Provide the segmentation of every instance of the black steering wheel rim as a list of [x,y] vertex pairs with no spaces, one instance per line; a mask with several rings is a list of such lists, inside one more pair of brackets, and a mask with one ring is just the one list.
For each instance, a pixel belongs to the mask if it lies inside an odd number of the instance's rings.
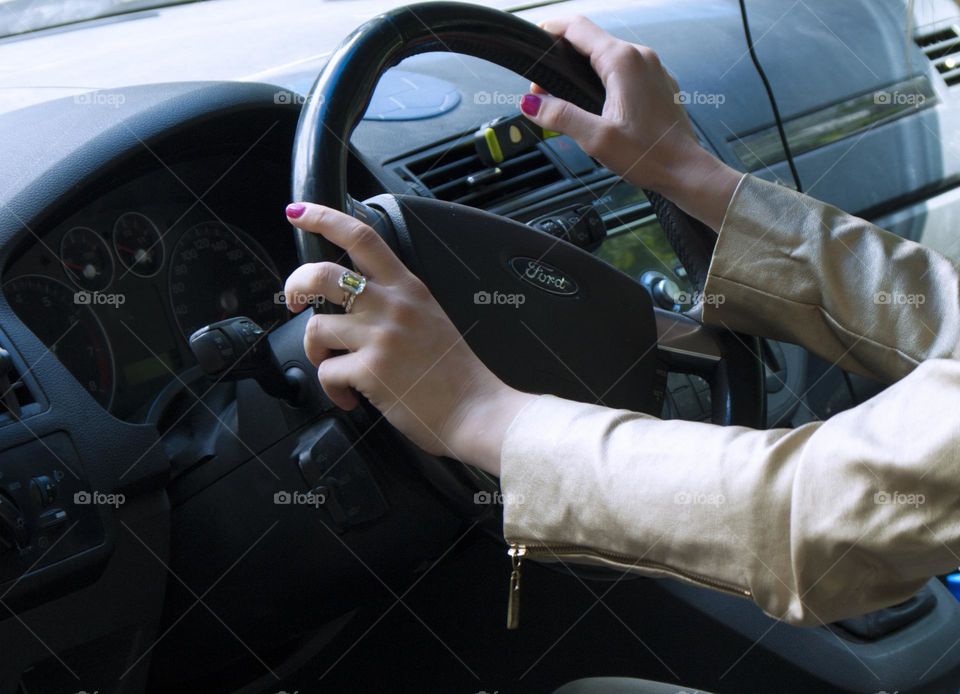
[[[605,89],[589,62],[566,41],[559,41],[542,29],[511,14],[481,6],[454,2],[426,2],[398,8],[372,19],[350,34],[330,59],[311,90],[302,111],[294,148],[293,199],[311,201],[350,213],[352,202],[345,185],[349,137],[367,108],[375,87],[384,72],[409,56],[427,52],[455,52],[481,58],[511,70],[536,83],[552,94],[599,115],[603,105]],[[645,190],[670,242],[697,287],[702,290],[716,238],[714,232],[657,193]],[[296,230],[297,247],[301,262],[312,262],[340,255],[319,236]],[[337,88],[337,84],[351,84],[350,90]]]
[[[359,26],[338,47],[318,77],[302,108],[293,150],[292,199],[313,202],[356,215],[357,211],[346,187],[350,136],[365,112],[382,73],[408,57],[424,52],[456,52],[480,58],[511,70],[558,96],[596,114],[601,112],[606,90],[587,59],[570,45],[517,16],[490,8],[460,2],[427,2],[396,8]],[[714,388],[713,422],[764,427],[766,423],[759,341],[755,338],[717,330],[714,336],[725,357],[714,378],[723,388]],[[717,236],[712,230],[657,193],[644,190],[670,243],[698,290],[704,287]],[[318,235],[294,229],[298,255],[302,263],[341,259],[344,252]],[[731,389],[738,386],[753,393],[749,398],[732,398]]]

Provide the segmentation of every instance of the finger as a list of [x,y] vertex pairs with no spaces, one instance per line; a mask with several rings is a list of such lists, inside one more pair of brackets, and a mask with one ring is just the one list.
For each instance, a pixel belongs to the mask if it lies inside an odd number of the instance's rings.
[[589,57],[592,66],[602,80],[606,79],[611,67],[610,62],[601,59],[604,53],[619,44],[624,43],[585,17],[578,16],[574,17],[549,20],[543,23],[543,28],[548,32],[566,39],[582,55]]
[[566,134],[575,140],[583,146],[591,141],[598,132],[603,121],[599,116],[590,113],[569,102],[547,94],[527,94],[521,101],[521,111],[532,121],[543,128]]
[[[286,281],[284,289],[287,306],[293,313],[298,313],[307,307],[328,301],[342,306],[344,290],[339,287],[339,279],[348,269],[333,262],[321,262],[302,265],[295,270]],[[355,299],[352,312],[359,313],[370,308],[371,304],[375,303],[377,291],[369,279],[362,295]]]
[[544,89],[535,83],[531,83],[529,91],[534,94],[541,95],[549,93]]
[[355,354],[346,354],[327,359],[320,363],[317,373],[321,385],[324,391],[334,404],[344,410],[353,410],[359,403],[355,389],[363,367],[359,362],[359,357]]
[[408,272],[406,268],[384,241],[372,228],[349,215],[330,208],[310,203],[291,203],[286,210],[288,219],[295,226],[306,231],[319,234],[347,252],[359,270],[386,282],[397,280]]
[[304,340],[304,348],[310,363],[317,367],[326,360],[335,356],[341,352],[318,346],[308,347],[305,338]]
[[552,18],[539,22],[538,26],[542,29],[558,38],[562,37],[570,23],[576,19],[576,15],[563,17]]
[[311,315],[304,332],[304,350],[311,363],[317,366],[334,353],[345,350],[352,351],[358,350],[367,340],[368,329],[363,323],[348,316],[325,314]]

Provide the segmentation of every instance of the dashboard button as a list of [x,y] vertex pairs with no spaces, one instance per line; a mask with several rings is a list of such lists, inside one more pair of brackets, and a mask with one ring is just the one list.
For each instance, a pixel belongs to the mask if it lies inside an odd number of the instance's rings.
[[31,498],[34,504],[38,506],[47,507],[56,499],[57,493],[57,486],[55,481],[50,476],[42,475],[31,479],[29,487]]
[[577,205],[552,212],[548,214],[529,221],[528,225],[569,242],[579,247],[592,252],[598,248],[606,236],[606,226],[598,210],[593,205]]
[[549,234],[556,236],[562,235],[563,229],[552,219],[542,220],[538,225],[541,230]]
[[38,523],[39,528],[44,530],[55,529],[63,526],[68,521],[68,515],[63,509],[57,508],[53,508],[43,513],[39,516]]

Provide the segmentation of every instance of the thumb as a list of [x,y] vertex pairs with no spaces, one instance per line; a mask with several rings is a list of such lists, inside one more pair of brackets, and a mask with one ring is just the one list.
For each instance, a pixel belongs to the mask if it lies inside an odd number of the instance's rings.
[[584,110],[569,102],[541,92],[536,94],[527,94],[521,99],[520,109],[530,120],[543,128],[566,134],[583,146],[597,131],[601,118]]

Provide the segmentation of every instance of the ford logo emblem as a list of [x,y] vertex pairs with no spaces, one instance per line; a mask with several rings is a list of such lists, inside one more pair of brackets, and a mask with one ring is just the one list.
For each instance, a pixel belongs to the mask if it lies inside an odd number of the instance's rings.
[[579,287],[572,279],[556,268],[542,261],[525,257],[515,257],[509,260],[509,266],[521,279],[543,290],[556,295],[571,296],[578,293]]

